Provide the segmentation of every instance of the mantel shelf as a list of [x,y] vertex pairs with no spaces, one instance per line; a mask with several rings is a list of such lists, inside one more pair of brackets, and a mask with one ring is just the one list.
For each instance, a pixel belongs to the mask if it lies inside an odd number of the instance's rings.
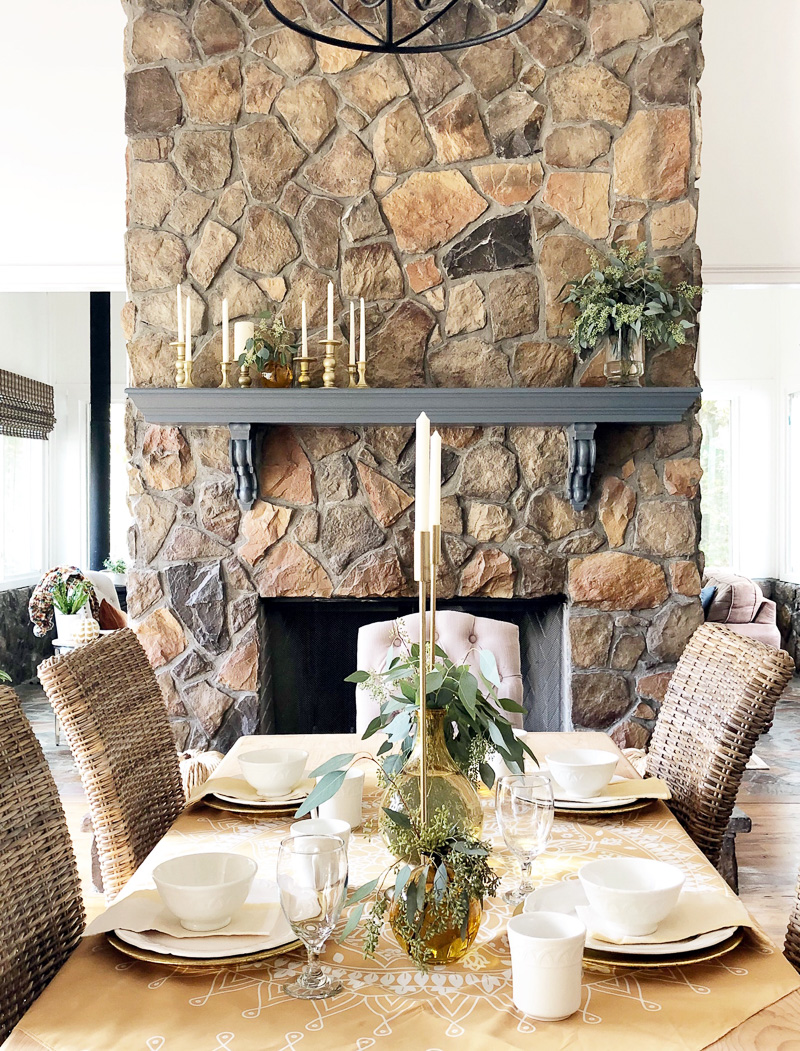
[[230,450],[238,500],[249,509],[257,496],[253,427],[260,424],[279,424],[333,426],[378,425],[410,425],[423,410],[435,425],[550,425],[567,427],[570,447],[567,494],[575,509],[582,510],[589,498],[595,461],[595,431],[597,424],[666,424],[678,422],[701,393],[701,388],[568,388],[443,388],[305,389],[133,388],[125,391],[148,423],[165,425],[229,426],[231,436]]

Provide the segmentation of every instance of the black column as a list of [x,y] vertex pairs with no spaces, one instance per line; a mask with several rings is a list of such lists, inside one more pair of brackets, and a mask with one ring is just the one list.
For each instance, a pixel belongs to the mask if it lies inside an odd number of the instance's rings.
[[91,292],[90,297],[90,429],[89,489],[90,570],[100,570],[110,551],[110,441],[111,349],[111,297],[109,292]]

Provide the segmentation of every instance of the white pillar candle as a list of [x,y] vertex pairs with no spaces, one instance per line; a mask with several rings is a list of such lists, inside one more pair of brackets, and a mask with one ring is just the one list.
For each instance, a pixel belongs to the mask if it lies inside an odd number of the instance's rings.
[[420,580],[421,572],[421,567],[419,563],[419,556],[422,548],[418,538],[420,533],[429,529],[430,443],[430,424],[428,416],[423,412],[418,417],[416,421],[415,507],[414,516],[415,542],[415,578]]
[[237,362],[241,355],[245,353],[245,345],[248,340],[254,336],[255,325],[251,322],[236,322],[234,325],[234,357]]
[[327,305],[327,339],[333,341],[333,313],[334,291],[332,282],[330,280],[328,284]]
[[360,297],[360,335],[359,358],[359,362],[366,362],[366,357],[365,323],[365,309],[364,298]]
[[430,488],[429,511],[429,521],[431,527],[441,524],[441,438],[438,432],[434,432],[430,439],[430,473],[429,484]]
[[188,363],[192,361],[192,341],[191,310],[191,300],[187,295],[186,304],[185,337],[185,359]]
[[356,349],[355,326],[355,305],[351,300],[350,307],[350,321],[349,344],[349,364],[353,366],[356,364]]
[[301,305],[301,352],[303,357],[308,357],[307,327],[307,309],[305,300],[303,298]]
[[229,329],[229,314],[228,299],[224,298],[222,304],[222,360],[225,364],[230,362]]
[[184,336],[183,313],[181,285],[178,285],[176,290],[177,300],[177,342],[183,342]]

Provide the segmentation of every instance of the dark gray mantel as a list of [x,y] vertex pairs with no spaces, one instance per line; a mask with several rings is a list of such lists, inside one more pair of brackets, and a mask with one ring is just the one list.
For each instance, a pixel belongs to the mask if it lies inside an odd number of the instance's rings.
[[664,424],[677,422],[700,395],[701,388],[566,388],[495,388],[453,389],[447,388],[303,389],[133,388],[126,391],[147,422],[162,425],[184,425],[229,426],[231,434],[231,458],[240,502],[249,509],[257,495],[252,429],[256,424],[296,424],[332,426],[412,424],[420,412],[426,411],[433,425],[558,425],[567,427],[571,446],[567,492],[575,509],[582,509],[588,501],[595,456],[594,434],[597,423]]

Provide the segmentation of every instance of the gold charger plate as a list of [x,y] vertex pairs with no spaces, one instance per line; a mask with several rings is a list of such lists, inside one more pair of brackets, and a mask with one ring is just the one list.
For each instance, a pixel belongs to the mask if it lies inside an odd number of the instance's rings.
[[271,817],[278,818],[293,817],[300,806],[300,802],[289,806],[275,807],[266,807],[262,808],[251,804],[241,804],[223,800],[210,795],[203,798],[202,803],[214,809],[231,812],[252,817]]
[[571,808],[567,805],[555,804],[555,813],[572,816],[590,817],[612,816],[634,812],[644,809],[659,801],[655,799],[641,799],[614,807],[592,809],[584,808]]
[[185,973],[205,973],[218,970],[222,967],[251,966],[290,952],[302,947],[302,942],[297,940],[275,947],[257,952],[226,957],[217,957],[205,960],[160,953],[135,947],[123,941],[113,932],[107,932],[106,937],[109,944],[118,951],[127,956],[142,962],[175,968]]
[[685,966],[714,960],[728,953],[740,945],[744,936],[744,929],[740,927],[726,939],[716,945],[697,950],[655,957],[651,956],[632,956],[621,951],[604,951],[589,949],[584,950],[584,969],[597,973],[614,974],[618,971],[625,971],[662,968],[674,966]]

